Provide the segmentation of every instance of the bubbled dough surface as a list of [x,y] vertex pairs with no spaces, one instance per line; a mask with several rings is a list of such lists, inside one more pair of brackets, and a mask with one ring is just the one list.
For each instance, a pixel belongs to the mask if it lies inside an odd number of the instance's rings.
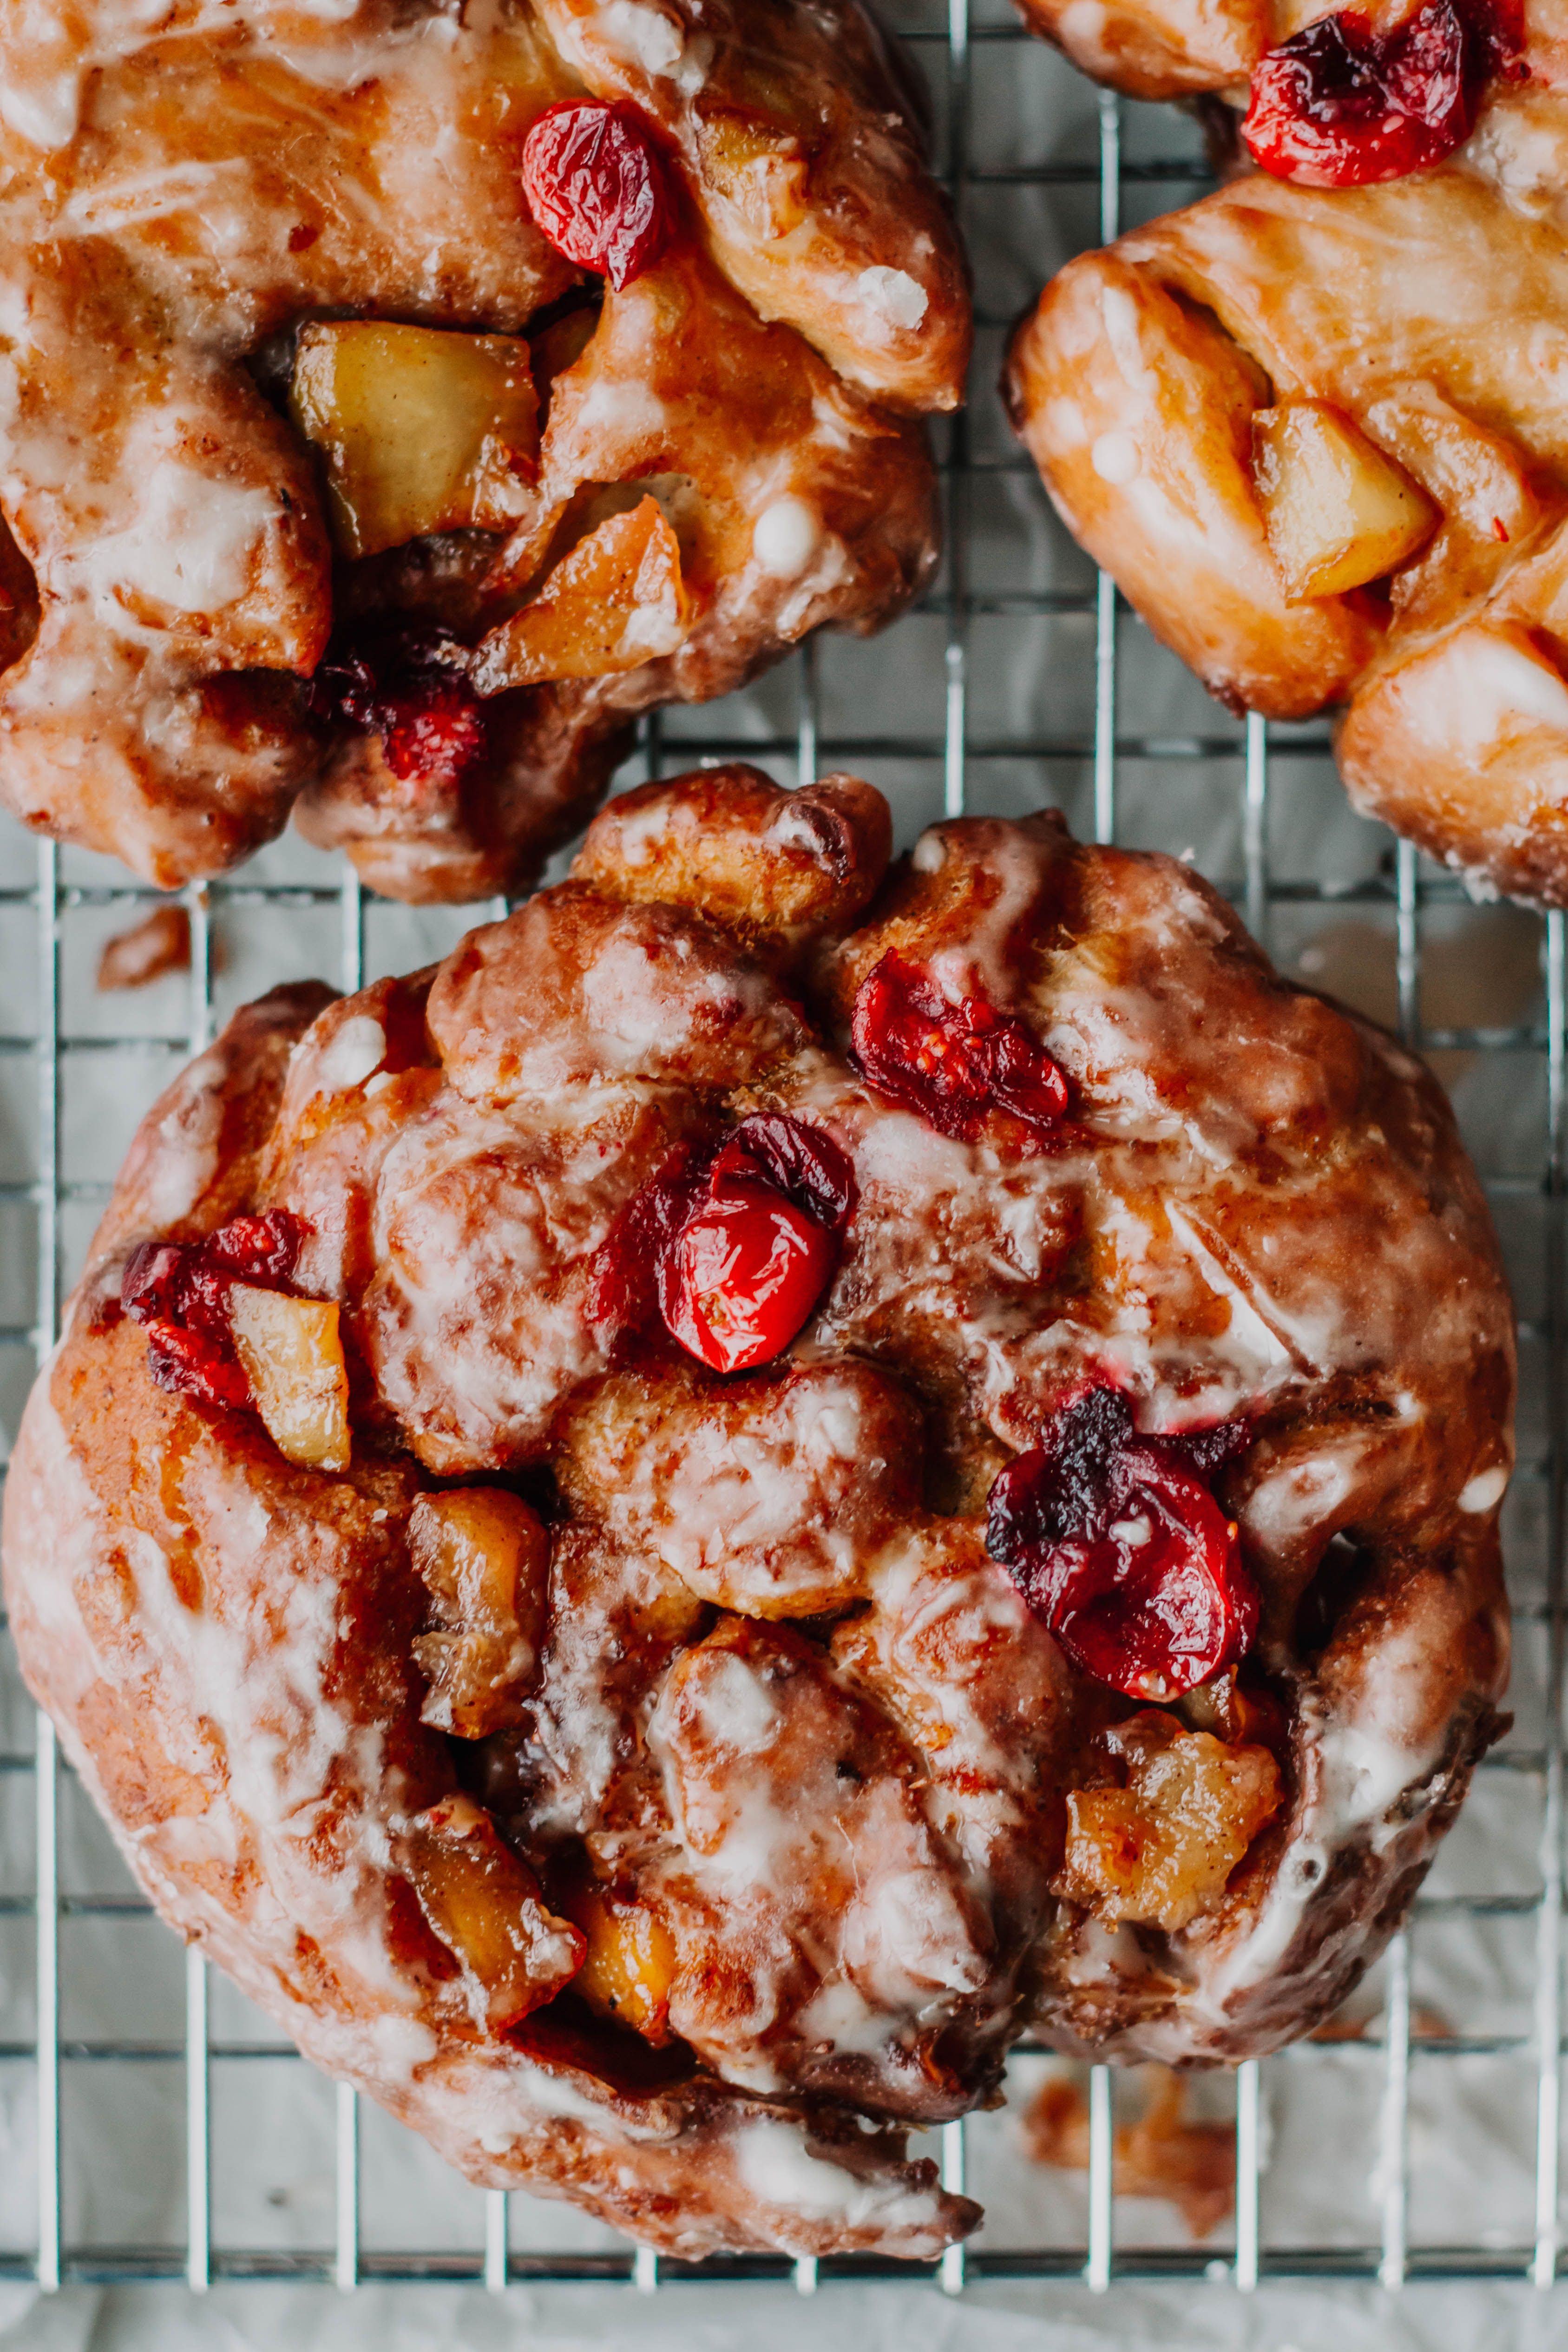
[[[88,1586],[129,1522],[153,1595],[172,1573],[170,1454],[214,1457],[233,1506],[205,1520],[196,1631],[345,1520],[338,1485],[293,1472],[287,1502],[200,1416],[150,1389],[139,1337],[89,1319],[164,1162],[204,1122],[177,1092],[153,1114],[60,1362],[32,1404],[6,1555],[26,1668],[85,1755],[143,1882],[321,2057],[413,2121],[477,2179],[551,2183],[668,2243],[876,2244],[913,2252],[964,2223],[883,2143],[833,2141],[844,2103],[932,2121],[974,2097],[1031,2013],[1059,2046],[1227,2057],[1273,2045],[1332,2003],[1387,1934],[1490,1734],[1507,1651],[1494,1517],[1507,1454],[1512,1335],[1486,1215],[1437,1089],[1389,1040],[1273,979],[1212,892],[1172,861],[1071,846],[1052,821],[942,827],[812,983],[817,1034],[698,912],[614,906],[572,883],[457,950],[430,991],[432,1052],[364,1076],[371,1030],[406,1034],[390,982],[325,1013],[297,1054],[255,1192],[317,1220],[308,1286],[341,1295],[392,1427],[443,1475],[554,1460],[570,1509],[555,1541],[550,1617],[527,1756],[492,1755],[487,1798],[528,1844],[569,1834],[658,1909],[676,1943],[678,2028],[712,2071],[695,2086],[618,2095],[574,2059],[458,2040],[441,1995],[389,1932],[383,1827],[399,1797],[385,1758],[422,1750],[393,1610],[341,1616],[317,1771],[343,1833],[267,1848],[259,1883],[183,1861],[179,1814],[121,1716],[99,1723],[83,1693],[153,1685],[193,1806],[254,1818],[226,1761],[194,1745],[196,1686],[183,1620],[149,1643],[133,1588],[114,1638],[89,1620]],[[1260,1437],[1227,1490],[1265,1591],[1261,1651],[1291,1696],[1297,1795],[1212,1914],[1176,1938],[1107,1937],[1049,1896],[1062,1812],[1098,1704],[983,1550],[977,1522],[922,1502],[907,1379],[934,1402],[928,1445],[986,1477],[1088,1372],[1115,1370],[1155,1429],[1260,1412]],[[678,1131],[700,1132],[718,1090],[824,1121],[855,1159],[862,1202],[837,1282],[789,1363],[715,1400],[690,1369],[601,1378],[609,1334],[585,1314],[585,1256]],[[1081,1118],[1059,1154],[949,1143],[870,1097],[835,1052],[836,1021],[862,971],[891,944],[1024,1012],[1076,1080]],[[868,2178],[814,2217],[762,2194],[753,2095],[773,2095]],[[1338,1528],[1371,1554],[1367,1588],[1313,1672],[1290,1648],[1295,1598]],[[353,1950],[387,1941],[329,1986],[296,1954],[258,1973],[259,1931],[298,1869]],[[439,1263],[460,1230],[488,1252],[465,1282],[383,1308],[402,1231]],[[600,998],[585,945],[655,914],[664,919],[641,992]],[[316,1573],[344,1587],[397,1573],[397,1506],[373,1542],[350,1531]],[[860,1602],[822,1648],[787,1622],[789,1594]],[[719,1536],[742,1475],[753,1515],[738,1543]],[[571,1067],[534,1092],[528,1055],[546,1045]],[[561,1171],[591,1136],[602,1193]],[[538,1205],[495,1220],[486,1184]],[[583,2126],[545,2140],[546,2112]],[[437,1215],[425,1171],[447,1173]]]

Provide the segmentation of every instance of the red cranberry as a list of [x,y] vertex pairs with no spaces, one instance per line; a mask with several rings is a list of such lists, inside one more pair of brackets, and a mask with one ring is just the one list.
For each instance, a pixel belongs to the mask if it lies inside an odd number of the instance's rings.
[[744,1118],[717,1153],[699,1154],[682,1145],[622,1213],[594,1265],[588,1313],[595,1322],[635,1329],[659,1319],[685,1349],[724,1373],[748,1369],[779,1353],[804,1326],[831,1276],[856,1196],[852,1162],[827,1132],[784,1114],[764,1112]]
[[287,1287],[307,1228],[304,1221],[287,1210],[235,1218],[196,1244],[146,1243],[131,1253],[121,1277],[120,1304],[125,1314],[148,1330],[150,1371],[155,1382],[169,1392],[190,1395],[210,1405],[246,1407],[252,1402],[248,1381],[235,1355],[228,1315],[228,1287],[235,1281],[273,1290]]
[[1232,1423],[1186,1439],[1136,1437],[1125,1398],[1103,1387],[1090,1391],[1062,1413],[1048,1444],[1019,1456],[1000,1474],[990,1491],[987,1548],[1007,1569],[1029,1605],[1082,1672],[1131,1696],[1153,1701],[1176,1697],[1239,1660],[1257,1633],[1258,1593],[1241,1560],[1237,1528],[1221,1510],[1201,1478],[1245,1442],[1245,1424]]
[[144,1243],[132,1251],[122,1274],[120,1306],[128,1317],[141,1323],[172,1319],[178,1312],[185,1271],[196,1254],[193,1245]]
[[858,990],[852,1021],[855,1056],[870,1083],[888,1098],[920,1114],[942,1134],[972,1140],[992,1111],[1007,1111],[1037,1136],[1047,1136],[1067,1108],[1067,1087],[1062,1072],[1017,1017],[1002,1014],[979,992],[950,1003],[928,972],[889,951]]
[[1516,0],[1426,0],[1413,16],[1386,34],[1380,32],[1355,8],[1317,21],[1266,54],[1254,70],[1243,135],[1254,161],[1268,173],[1308,185],[1343,187],[1387,180],[1443,160],[1470,134],[1488,78],[1499,73],[1519,79],[1528,73],[1519,57],[1522,29]]
[[484,754],[486,740],[484,717],[476,697],[464,680],[431,681],[387,698],[381,738],[387,765],[401,782],[427,784],[439,793],[452,789]]
[[438,631],[390,630],[362,635],[329,650],[312,680],[310,700],[315,714],[329,725],[347,724],[379,736],[388,769],[415,801],[451,796],[488,748],[484,708],[455,663],[462,648]]
[[669,242],[675,221],[674,200],[667,173],[643,116],[627,102],[563,100],[546,110],[528,131],[522,152],[522,185],[531,216],[550,244],[574,265],[605,275],[619,290],[653,264]]
[[835,1241],[823,1226],[769,1185],[733,1179],[699,1207],[682,1228],[660,1269],[661,1305],[668,1328],[685,1349],[716,1371],[730,1373],[756,1367],[781,1352],[808,1319],[834,1268]]

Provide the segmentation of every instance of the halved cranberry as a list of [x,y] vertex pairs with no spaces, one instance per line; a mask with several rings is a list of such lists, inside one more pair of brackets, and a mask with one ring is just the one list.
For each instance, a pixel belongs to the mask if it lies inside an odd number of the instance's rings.
[[822,1225],[770,1185],[732,1179],[706,1201],[682,1228],[660,1268],[660,1299],[667,1328],[685,1348],[716,1371],[730,1373],[758,1366],[782,1351],[807,1321],[832,1272],[836,1255],[834,1238]]
[[1255,163],[1272,174],[1310,185],[1341,187],[1382,182],[1443,160],[1470,134],[1489,77],[1526,78],[1521,57],[1522,26],[1515,0],[1490,5],[1483,0],[1424,0],[1424,5],[1393,30],[1381,34],[1357,8],[1322,18],[1265,54],[1254,71],[1243,136]]
[[1006,1567],[1024,1599],[1082,1671],[1128,1696],[1145,1700],[1173,1699],[1239,1660],[1257,1633],[1258,1592],[1241,1559],[1237,1526],[1221,1510],[1201,1477],[1245,1441],[1244,1424],[1231,1423],[1193,1437],[1142,1438],[1134,1434],[1127,1400],[1103,1387],[1087,1392],[1061,1416],[1050,1444],[1017,1457],[993,1484],[988,1511],[987,1549]]
[[391,629],[360,633],[329,649],[312,680],[308,701],[317,717],[332,725],[346,723],[379,737],[387,766],[394,779],[409,785],[414,802],[450,796],[487,750],[485,709],[458,666],[463,649],[441,630]]
[[675,204],[666,170],[643,116],[625,101],[561,100],[541,114],[528,133],[522,151],[522,184],[530,214],[549,242],[574,265],[605,275],[618,290],[643,272],[666,247],[675,225]]
[[148,1368],[155,1382],[169,1392],[191,1395],[211,1405],[243,1407],[252,1403],[249,1383],[234,1349],[228,1312],[228,1289],[235,1280],[261,1288],[287,1288],[308,1229],[305,1221],[287,1210],[235,1217],[196,1244],[146,1243],[131,1253],[121,1277],[121,1310],[148,1331]]
[[1061,1069],[1017,1017],[1001,1013],[978,992],[951,1003],[927,971],[889,950],[861,984],[852,1012],[852,1040],[856,1059],[873,1087],[894,1101],[917,1112],[942,1134],[972,1140],[991,1111],[1009,1112],[1038,1136],[1047,1135],[1067,1108],[1067,1085]]

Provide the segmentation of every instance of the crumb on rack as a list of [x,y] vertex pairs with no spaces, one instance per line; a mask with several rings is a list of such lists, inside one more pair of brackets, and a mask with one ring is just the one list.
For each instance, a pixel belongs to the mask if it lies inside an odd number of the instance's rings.
[[100,992],[144,987],[171,972],[189,971],[191,961],[191,933],[189,915],[183,904],[159,905],[137,925],[109,939],[100,952],[96,986]]
[[[1113,2185],[1118,2195],[1156,2197],[1174,2203],[1195,2241],[1207,2237],[1235,2210],[1236,2135],[1229,2122],[1195,2119],[1188,2113],[1189,2085],[1176,2070],[1155,2063],[1139,2070],[1146,2088],[1145,2103],[1137,2119],[1119,2124],[1114,2134]],[[1026,2148],[1035,2162],[1059,2168],[1087,2171],[1089,2165],[1089,2115],[1085,2086],[1071,2075],[1052,2074],[1042,2084],[1023,2116]]]

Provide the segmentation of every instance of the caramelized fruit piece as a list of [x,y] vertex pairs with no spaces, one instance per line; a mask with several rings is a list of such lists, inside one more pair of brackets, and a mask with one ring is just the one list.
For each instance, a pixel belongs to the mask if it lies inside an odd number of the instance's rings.
[[718,194],[736,206],[753,233],[769,240],[789,235],[805,218],[809,168],[799,139],[790,132],[767,128],[753,118],[725,108],[710,108],[699,116],[698,133],[703,175]]
[[618,290],[649,267],[668,244],[675,221],[674,198],[666,172],[643,117],[628,102],[563,100],[547,109],[530,129],[523,147],[522,183],[528,209],[548,242],[575,265],[605,275]]
[[544,1628],[549,1540],[538,1517],[521,1499],[500,1488],[472,1488],[419,1497],[409,1523],[410,1557],[431,1595],[434,1630],[414,1641],[413,1654],[431,1685],[420,1711],[423,1722],[467,1739],[516,1727],[521,1719],[523,1693],[533,1676]]
[[1262,1826],[1279,1809],[1282,1795],[1279,1769],[1271,1754],[1261,1747],[1228,1747],[1204,1732],[1183,1732],[1174,1717],[1149,1709],[1116,1728],[1108,1741],[1127,1764],[1126,1787],[1074,1790],[1068,1795],[1068,1828],[1063,1866],[1052,1887],[1062,1897],[1092,1909],[1110,1925],[1128,1921],[1176,1932],[1216,1904],[1234,1869]]
[[1005,1565],[1025,1601],[1082,1671],[1132,1697],[1171,1698],[1209,1680],[1245,1654],[1258,1628],[1259,1597],[1240,1557],[1238,1529],[1223,1514],[1201,1480],[1245,1440],[1245,1426],[1236,1423],[1183,1438],[1137,1438],[1125,1398],[1107,1387],[1090,1391],[1062,1413],[1047,1444],[1019,1455],[997,1476],[988,1504],[987,1549]]
[[1242,136],[1255,163],[1271,174],[1309,185],[1343,187],[1387,180],[1439,162],[1470,135],[1488,77],[1522,78],[1522,24],[1514,0],[1428,0],[1388,33],[1380,33],[1359,9],[1319,19],[1265,54],[1254,69]]
[[340,1472],[349,1465],[350,1446],[348,1414],[348,1387],[337,1303],[296,1297],[235,1282],[229,1290],[229,1316],[235,1350],[264,1425],[285,1458],[303,1466]]
[[668,2041],[668,2004],[677,1960],[674,1942],[660,1918],[644,1905],[620,1899],[596,1885],[574,1894],[568,1905],[571,1919],[586,1937],[586,1957],[574,1988],[598,2014],[616,2018],[658,2046]]
[[1302,399],[1256,412],[1252,421],[1252,473],[1272,554],[1281,572],[1287,602],[1336,594],[1384,576],[1413,553],[1435,529],[1439,516],[1423,490],[1347,418],[1322,402]]
[[595,677],[633,668],[676,651],[689,632],[692,615],[683,582],[678,541],[655,500],[644,497],[632,510],[612,517],[580,541],[550,572],[539,595],[487,636],[469,672],[482,695],[549,680]]
[[501,1839],[489,1814],[464,1795],[454,1795],[415,1817],[397,1842],[397,1858],[411,1880],[428,1925],[462,1964],[471,1981],[477,2019],[497,2034],[517,2025],[570,1980],[581,1965],[586,1944],[578,1929],[545,1908],[535,1875]]
[[1017,1017],[1002,1014],[978,992],[952,1004],[928,973],[890,950],[860,985],[852,1013],[854,1055],[870,1083],[890,1099],[916,1112],[943,1134],[972,1140],[991,1111],[1007,1111],[1040,1137],[1049,1134],[1067,1107],[1067,1084],[1059,1067]]
[[535,478],[538,449],[537,403],[527,341],[497,335],[472,335],[380,321],[309,324],[301,330],[290,396],[290,411],[299,431],[323,452],[334,534],[349,556],[363,557],[428,534],[463,528],[506,530],[522,511],[521,486]]

